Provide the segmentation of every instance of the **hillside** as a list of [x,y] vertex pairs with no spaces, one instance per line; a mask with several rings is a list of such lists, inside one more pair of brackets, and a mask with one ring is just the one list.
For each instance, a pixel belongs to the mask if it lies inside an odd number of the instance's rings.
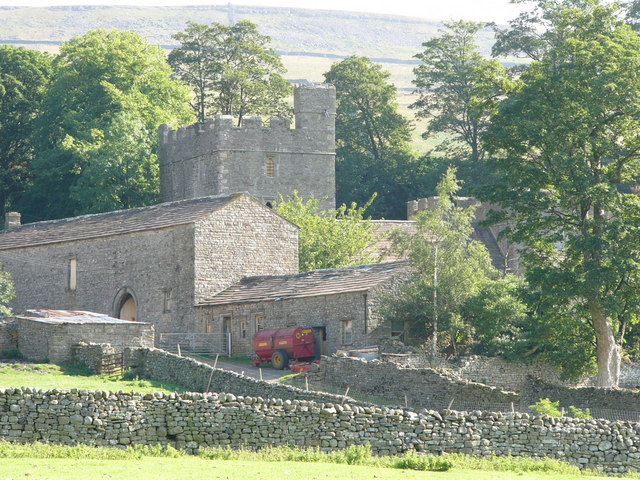
[[[334,62],[348,55],[362,55],[370,57],[383,64],[390,71],[397,86],[404,89],[411,87],[412,69],[417,62],[411,57],[420,50],[421,43],[436,34],[441,25],[440,21],[405,17],[363,13],[304,9],[220,5],[214,6],[167,7],[88,6],[35,8],[23,7],[0,7],[0,43],[12,43],[40,49],[56,50],[58,43],[94,28],[112,28],[136,30],[153,43],[172,49],[176,42],[170,36],[183,29],[189,20],[200,23],[227,22],[248,19],[258,24],[262,32],[272,37],[274,47],[282,54],[291,79],[322,80],[322,74]],[[493,39],[491,31],[484,31],[481,40],[483,51],[488,52]]]

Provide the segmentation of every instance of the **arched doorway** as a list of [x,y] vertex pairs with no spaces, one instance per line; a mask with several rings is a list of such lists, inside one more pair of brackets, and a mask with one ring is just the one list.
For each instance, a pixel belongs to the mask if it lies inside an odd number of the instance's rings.
[[119,312],[118,318],[125,320],[136,321],[137,319],[137,307],[136,302],[133,296],[128,293],[123,299]]
[[125,287],[120,289],[114,298],[114,301],[112,306],[113,316],[120,319],[132,321],[138,321],[137,302],[135,294],[130,288]]

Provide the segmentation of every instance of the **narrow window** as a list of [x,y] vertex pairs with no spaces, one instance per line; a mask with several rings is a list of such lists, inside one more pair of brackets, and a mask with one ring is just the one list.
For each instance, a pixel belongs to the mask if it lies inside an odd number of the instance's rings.
[[254,317],[255,327],[255,331],[256,333],[262,330],[263,330],[264,315],[260,314],[256,314]]
[[275,175],[275,161],[273,157],[268,157],[266,161],[266,176],[269,177],[274,177]]
[[241,323],[240,321],[241,338],[244,339],[246,338],[247,334],[247,323],[246,321],[242,321]]
[[172,290],[168,289],[163,291],[163,313],[170,313],[171,311],[171,296]]
[[214,333],[215,331],[215,327],[214,325],[215,321],[212,317],[211,319],[207,319],[205,329],[206,333]]
[[342,323],[342,344],[344,345],[348,345],[352,344],[352,320],[350,319],[348,320],[343,320]]
[[77,290],[77,258],[70,258],[69,261],[69,273],[68,284],[70,290]]

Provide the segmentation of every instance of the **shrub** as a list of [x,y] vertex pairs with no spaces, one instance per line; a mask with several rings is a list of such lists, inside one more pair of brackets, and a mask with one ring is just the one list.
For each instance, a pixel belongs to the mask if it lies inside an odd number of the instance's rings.
[[548,398],[542,398],[537,402],[529,407],[537,413],[541,415],[545,415],[553,417],[561,417],[562,413],[559,408],[560,403],[559,401],[553,402]]

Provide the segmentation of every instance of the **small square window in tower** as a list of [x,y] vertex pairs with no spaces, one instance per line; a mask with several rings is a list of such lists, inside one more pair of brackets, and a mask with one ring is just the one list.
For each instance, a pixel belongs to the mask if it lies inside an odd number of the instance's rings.
[[266,176],[269,177],[274,177],[276,173],[276,165],[275,158],[271,156],[268,156],[266,160]]

